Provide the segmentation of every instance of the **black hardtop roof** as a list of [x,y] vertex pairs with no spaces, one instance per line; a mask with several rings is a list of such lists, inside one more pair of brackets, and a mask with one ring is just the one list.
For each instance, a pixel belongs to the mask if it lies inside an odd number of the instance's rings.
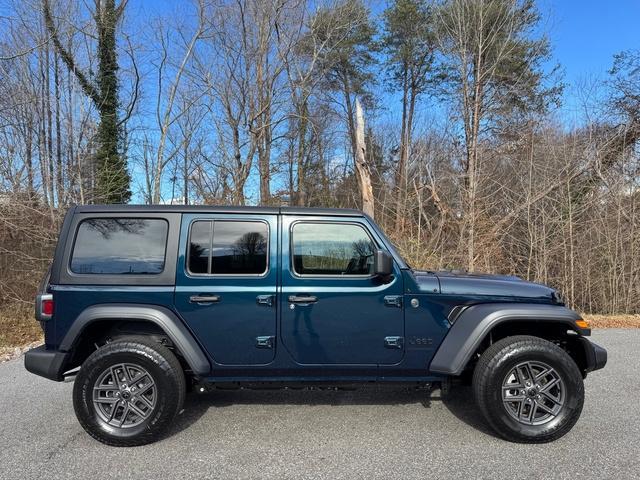
[[112,204],[110,205],[83,205],[75,207],[75,213],[116,213],[121,212],[125,213],[138,212],[142,213],[165,212],[187,213],[194,212],[221,213],[246,214],[270,214],[275,215],[280,214],[291,215],[344,216],[365,216],[361,211],[354,209],[328,208],[296,207],[289,207],[285,206],[279,207],[237,206],[193,205],[141,205],[119,204]]

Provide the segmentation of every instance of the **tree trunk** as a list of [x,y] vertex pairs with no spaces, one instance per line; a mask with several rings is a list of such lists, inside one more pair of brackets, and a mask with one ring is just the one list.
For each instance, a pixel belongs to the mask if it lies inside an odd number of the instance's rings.
[[53,130],[51,100],[50,69],[50,56],[49,47],[45,51],[45,97],[47,145],[48,185],[49,202],[52,209],[56,206],[55,196],[55,178],[53,154]]
[[406,65],[404,65],[403,83],[402,113],[399,158],[395,177],[396,201],[395,231],[398,236],[404,229],[406,188],[406,170],[408,146],[408,99],[409,93],[408,70]]
[[[54,23],[51,13],[49,0],[43,0],[42,3],[45,25],[54,47],[67,67],[75,76],[84,93],[90,98],[98,110],[100,118],[96,135],[97,147],[94,160],[94,169],[97,169],[95,183],[95,193],[100,201],[107,203],[126,203],[130,198],[130,176],[127,169],[126,160],[120,151],[123,129],[118,119],[119,95],[116,32],[117,25],[126,5],[126,0],[116,6],[115,0],[103,0],[96,3],[96,9],[93,13],[97,34],[97,46],[98,70],[95,83],[78,67],[74,58],[68,50],[63,47],[58,34],[58,29]],[[53,188],[53,174],[51,174],[51,188]]]
[[27,171],[27,178],[28,184],[27,188],[29,200],[34,203],[35,199],[34,175],[33,168],[33,132],[32,117],[30,113],[29,119],[27,123],[26,130],[25,138],[26,152],[26,159],[25,159]]
[[189,158],[189,154],[188,147],[189,143],[185,140],[183,148],[185,149],[183,153],[184,157],[183,162],[183,170],[182,174],[183,178],[183,204],[188,206],[189,202]]
[[470,272],[474,271],[476,251],[475,250],[476,228],[478,175],[479,161],[478,149],[479,143],[480,121],[482,113],[483,95],[482,63],[483,59],[480,47],[477,56],[474,60],[474,79],[473,108],[471,121],[470,136],[467,136],[466,142],[468,146],[467,175],[467,268]]
[[[74,82],[69,71],[66,78],[67,82],[67,93],[68,97],[67,114],[67,120],[66,124],[67,128],[67,146],[68,144],[67,163],[68,191],[75,197],[75,189],[76,183],[81,186],[81,176],[77,169],[78,162],[76,161],[75,154],[75,149],[74,122],[73,118],[74,104],[73,100],[75,93]],[[73,197],[71,201],[76,201]],[[71,45],[69,45],[70,50]]]
[[366,149],[364,131],[364,117],[361,105],[357,98],[355,104],[355,163],[362,199],[362,211],[374,219],[374,201],[373,192],[369,167],[366,161]]
[[46,206],[49,206],[49,200],[48,193],[49,189],[48,184],[49,176],[48,176],[46,140],[46,127],[45,78],[43,52],[40,52],[38,58],[40,81],[40,97],[39,102],[38,135],[38,155],[39,165],[42,187],[42,197]]
[[58,55],[55,51],[54,54],[54,75],[55,97],[55,119],[56,141],[56,184],[58,205],[64,205],[66,201],[66,198],[64,186],[64,173],[62,157],[62,139],[61,130],[60,107],[61,94],[60,85],[60,79]]
[[305,97],[299,110],[298,129],[298,141],[297,164],[297,171],[298,175],[297,180],[297,184],[296,205],[301,206],[306,205],[307,199],[306,199],[305,176],[305,169],[304,160],[306,156],[306,144],[307,122],[308,122],[307,115],[308,115],[307,100]]

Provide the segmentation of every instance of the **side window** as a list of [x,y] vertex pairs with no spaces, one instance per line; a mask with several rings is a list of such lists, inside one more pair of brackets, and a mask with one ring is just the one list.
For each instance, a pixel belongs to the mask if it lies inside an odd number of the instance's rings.
[[206,274],[210,272],[211,247],[211,243],[213,228],[213,222],[209,221],[196,221],[191,225],[189,252],[189,271],[198,274]]
[[121,275],[134,274],[158,274],[163,272],[165,261],[165,256],[168,228],[168,221],[160,219],[121,218],[95,218],[82,221],[78,228],[70,264],[71,272],[78,274],[117,274]]
[[372,239],[363,227],[353,224],[307,223],[296,223],[292,229],[292,243],[294,271],[298,274],[305,275],[371,275],[373,271],[373,257],[376,247]]
[[191,226],[187,271],[196,274],[229,275],[263,275],[267,270],[268,240],[268,226],[265,222],[251,221],[217,221],[196,221]]

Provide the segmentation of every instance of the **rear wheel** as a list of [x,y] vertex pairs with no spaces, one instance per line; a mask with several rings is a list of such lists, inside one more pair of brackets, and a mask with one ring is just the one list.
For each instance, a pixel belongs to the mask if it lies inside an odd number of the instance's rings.
[[78,419],[83,428],[92,436],[103,443],[115,446],[130,446],[147,444],[159,438],[182,407],[186,388],[184,375],[178,360],[169,349],[147,338],[138,337],[112,342],[94,352],[83,364],[76,378],[73,393],[74,408]]
[[497,341],[483,353],[474,371],[473,386],[476,401],[481,411],[492,428],[503,437],[511,441],[535,443],[549,442],[566,434],[578,420],[584,403],[584,389],[582,376],[574,360],[558,346],[541,338],[529,336],[514,336]]

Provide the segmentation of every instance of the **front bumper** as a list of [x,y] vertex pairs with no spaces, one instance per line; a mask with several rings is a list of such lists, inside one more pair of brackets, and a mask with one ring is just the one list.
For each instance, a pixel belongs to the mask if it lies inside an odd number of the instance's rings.
[[605,349],[583,337],[578,337],[584,351],[585,357],[585,374],[603,368],[607,362],[607,352]]
[[47,350],[44,344],[26,352],[24,358],[25,369],[30,372],[54,381],[64,381],[64,369],[68,355],[66,352],[62,352],[55,350]]

